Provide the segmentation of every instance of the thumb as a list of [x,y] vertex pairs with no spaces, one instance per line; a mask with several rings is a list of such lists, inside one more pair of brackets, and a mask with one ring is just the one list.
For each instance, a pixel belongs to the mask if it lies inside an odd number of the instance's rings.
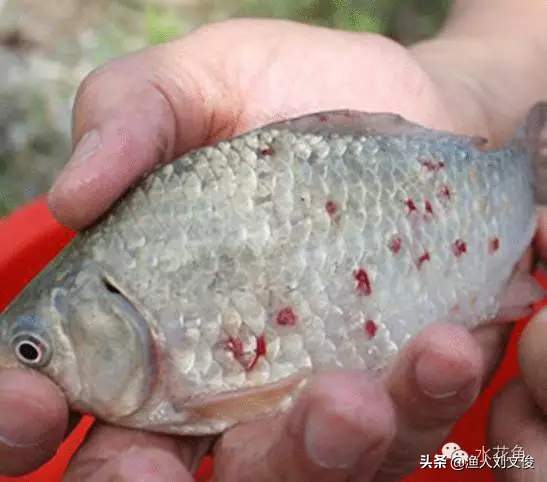
[[229,105],[235,104],[225,92],[225,88],[204,62],[195,61],[194,43],[185,39],[162,45],[116,60],[93,72],[84,80],[78,91],[73,112],[73,136],[75,148],[71,159],[49,193],[49,206],[56,218],[63,224],[74,229],[82,229],[102,214],[135,182],[158,163],[169,162],[175,157],[206,142],[214,132],[223,130],[217,126],[231,125],[230,120],[236,117],[230,113]]

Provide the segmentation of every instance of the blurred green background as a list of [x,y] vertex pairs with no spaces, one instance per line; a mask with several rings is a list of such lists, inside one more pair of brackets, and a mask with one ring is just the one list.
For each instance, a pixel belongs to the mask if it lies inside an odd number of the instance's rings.
[[205,23],[235,17],[252,16],[293,19],[303,22],[348,30],[376,32],[386,35],[406,45],[434,34],[443,21],[451,2],[446,0],[249,0],[56,0],[52,3],[41,0],[0,0],[0,215],[5,215],[18,206],[46,192],[70,155],[70,117],[75,92],[80,82],[90,70],[110,59],[149,45],[165,41],[188,32]]

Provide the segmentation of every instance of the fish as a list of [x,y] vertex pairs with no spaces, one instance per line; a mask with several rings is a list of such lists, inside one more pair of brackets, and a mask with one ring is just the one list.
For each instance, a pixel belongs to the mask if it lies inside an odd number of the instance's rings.
[[393,113],[370,113],[347,109],[318,112],[278,121],[189,152],[170,163],[159,166],[128,189],[104,216],[82,231],[22,290],[0,315],[0,369],[18,367],[42,373],[60,387],[72,409],[117,426],[173,435],[207,436],[220,434],[233,426],[289,410],[312,376],[330,369],[351,369],[382,376],[404,346],[424,328],[438,322],[456,323],[470,330],[482,324],[507,322],[529,312],[530,304],[543,298],[546,292],[533,278],[518,267],[537,230],[537,205],[546,202],[547,170],[547,102],[539,102],[530,109],[521,128],[504,147],[491,146],[485,138],[427,128]]

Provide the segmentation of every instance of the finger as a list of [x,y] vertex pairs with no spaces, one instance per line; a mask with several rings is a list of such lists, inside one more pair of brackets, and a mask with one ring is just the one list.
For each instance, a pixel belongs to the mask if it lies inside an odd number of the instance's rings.
[[472,404],[479,392],[484,372],[484,356],[478,343],[466,329],[453,325],[436,325],[428,328],[420,334],[405,348],[388,374],[386,382],[396,408],[398,424],[397,435],[379,474],[375,481],[400,480],[400,477],[410,472],[418,465],[421,455],[431,452],[443,440],[460,417]]
[[0,372],[0,474],[7,475],[20,475],[33,471],[52,457],[62,441],[67,428],[68,412],[64,397],[58,388],[46,378],[33,372],[18,370],[5,370]]
[[341,371],[322,374],[301,394],[290,414],[280,418],[252,423],[236,427],[224,434],[215,448],[215,480],[226,482],[271,482],[312,480],[316,482],[337,482],[347,481],[349,476],[357,470],[360,474],[359,481],[365,482],[372,479],[394,434],[395,426],[394,412],[389,398],[379,383],[370,380],[362,373]]
[[102,425],[98,425],[91,430],[86,441],[71,461],[65,476],[65,482],[88,481],[98,482],[115,480],[120,482],[129,481],[139,481],[170,482],[174,480],[184,482],[193,480],[191,475],[187,468],[192,463],[194,455],[194,448],[192,444],[170,437],[121,428]]
[[537,250],[538,254],[542,260],[547,260],[547,206],[538,206],[537,210],[538,216],[538,228],[536,233],[535,242],[535,246]]
[[496,373],[498,368],[506,353],[506,349],[514,328],[514,323],[502,323],[500,324],[486,325],[478,327],[471,332],[473,337],[480,347],[484,362],[484,370],[482,379],[481,390],[487,387]]
[[547,361],[547,350],[545,342],[547,338],[547,309],[543,309],[534,316],[527,325],[522,334],[519,341],[519,362],[523,379],[531,395],[540,408],[547,414],[547,375],[545,368]]
[[[545,386],[547,379],[543,368],[547,359],[544,341],[547,334],[547,310],[542,310],[533,317],[527,325],[519,340],[519,362],[523,378],[505,387],[493,403],[489,423],[489,443],[491,447],[502,446],[511,448],[518,445],[524,448],[527,455],[538,461],[542,458],[547,448],[547,431],[544,415],[547,411],[547,390]],[[536,481],[544,480],[547,473],[547,466],[543,467],[539,462],[534,470],[498,469],[498,479],[502,481]]]
[[201,62],[196,61],[195,48],[185,49],[186,42],[180,41],[149,49],[115,61],[97,70],[85,79],[78,91],[73,114],[73,136],[75,147],[71,160],[50,191],[49,204],[54,215],[64,224],[75,229],[86,226],[108,209],[127,188],[158,163],[170,161],[177,155],[207,142],[226,126],[234,124],[235,114],[229,108],[234,103],[221,80],[223,76],[214,72]]
[[[493,400],[488,427],[489,464],[496,469],[496,480],[500,482],[538,482],[546,480],[547,474],[547,465],[543,461],[547,453],[547,427],[545,423],[544,413],[534,402],[526,386],[522,380],[515,380],[504,387],[497,397]],[[520,455],[528,458],[529,469],[523,468],[523,460],[516,458],[511,461],[510,457],[518,457],[518,447],[522,448]],[[513,461],[518,467],[509,468]],[[504,449],[498,451],[498,447]],[[496,463],[500,464],[495,467]]]

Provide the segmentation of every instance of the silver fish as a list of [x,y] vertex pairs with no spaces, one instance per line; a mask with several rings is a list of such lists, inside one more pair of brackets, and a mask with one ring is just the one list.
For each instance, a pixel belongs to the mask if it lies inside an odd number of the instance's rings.
[[276,123],[189,153],[168,165],[161,166],[128,191],[103,219],[77,236],[13,301],[0,317],[0,367],[27,367],[44,373],[62,388],[72,408],[116,425],[163,433],[195,435],[218,434],[235,424],[287,409],[313,372],[342,367],[381,374],[404,345],[427,325],[446,320],[472,328],[479,324],[506,320],[525,312],[529,303],[545,295],[530,275],[514,270],[537,230],[535,204],[543,200],[539,187],[547,160],[547,102],[534,106],[521,130],[505,148],[486,148],[483,139],[427,129],[393,114],[372,114],[353,111],[328,111]]

